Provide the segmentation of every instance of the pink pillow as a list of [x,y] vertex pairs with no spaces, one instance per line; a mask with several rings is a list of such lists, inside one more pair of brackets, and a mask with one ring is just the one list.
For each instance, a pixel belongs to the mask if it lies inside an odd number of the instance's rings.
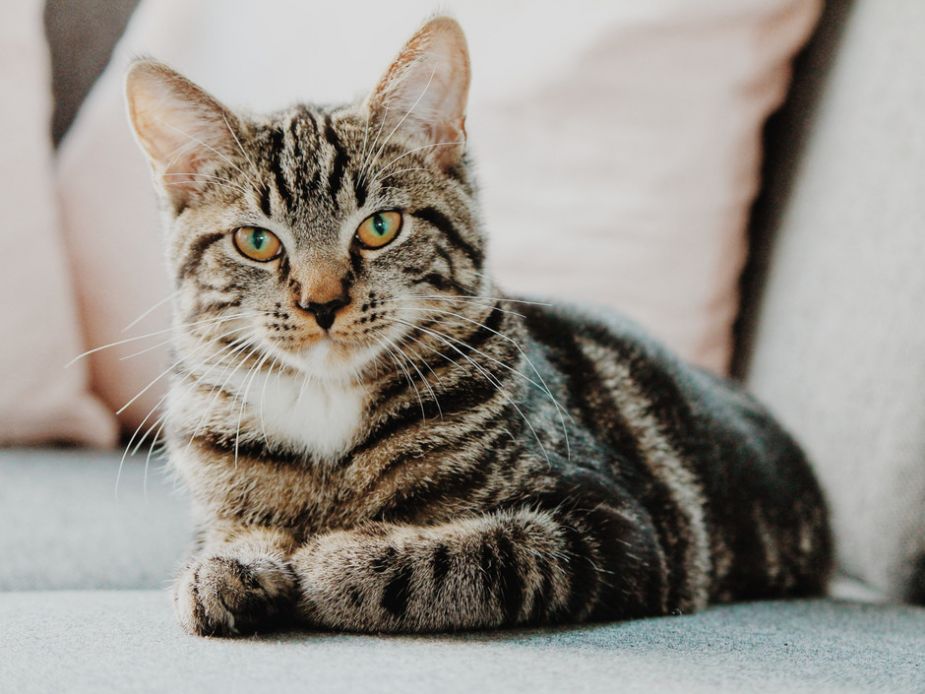
[[[595,3],[577,13],[565,3],[510,5],[478,0],[457,9],[472,49],[473,79],[467,128],[481,176],[493,268],[503,288],[608,305],[634,317],[688,359],[723,373],[732,351],[731,327],[738,308],[737,282],[746,254],[745,227],[749,208],[758,186],[761,130],[766,117],[781,101],[788,85],[790,60],[806,39],[820,10],[820,0],[651,0],[645,3]],[[130,56],[147,53],[174,65],[225,102],[258,110],[277,108],[300,98],[329,102],[353,98],[369,88],[407,36],[432,9],[430,0],[364,4],[285,5],[286,23],[279,23],[272,2],[237,4],[233,13],[222,0],[155,2],[143,1],[106,74],[100,81],[61,150],[60,187],[91,344],[123,338],[122,326],[168,293],[153,198],[145,166],[126,126],[121,94],[124,69]],[[162,349],[124,361],[112,350],[95,355],[93,384],[114,408],[123,404],[168,367]],[[123,423],[136,426],[161,397],[160,380],[124,412]],[[167,324],[161,312],[143,325],[153,331]],[[254,35],[274,37],[251,51]]]
[[4,133],[4,151],[0,163],[0,207],[3,211],[4,249],[0,256],[0,321],[4,327],[0,360],[0,445],[63,441],[103,446],[114,445],[116,432],[115,420],[88,391],[87,372],[84,362],[65,369],[65,364],[82,350],[71,278],[58,228],[51,163],[49,69],[42,22],[43,1],[22,0],[0,4],[0,74],[2,78],[4,107],[0,111],[0,132]]

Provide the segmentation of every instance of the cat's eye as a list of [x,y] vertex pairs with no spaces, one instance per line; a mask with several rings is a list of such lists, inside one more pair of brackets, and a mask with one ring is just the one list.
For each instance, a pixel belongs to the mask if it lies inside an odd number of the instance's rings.
[[401,212],[396,211],[380,211],[366,218],[358,227],[356,233],[356,239],[363,248],[374,249],[383,247],[395,239],[401,229],[403,221]]
[[265,229],[258,227],[241,227],[235,230],[233,237],[234,243],[239,252],[250,259],[260,262],[267,262],[279,256],[282,250],[282,243],[276,235]]

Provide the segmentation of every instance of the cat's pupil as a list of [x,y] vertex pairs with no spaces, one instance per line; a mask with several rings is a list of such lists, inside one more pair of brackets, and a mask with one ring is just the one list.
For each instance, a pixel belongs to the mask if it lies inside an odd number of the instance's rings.
[[387,223],[384,217],[380,214],[376,214],[373,218],[373,226],[376,233],[381,236],[385,234],[387,230]]
[[256,250],[260,250],[264,245],[266,241],[266,234],[260,230],[255,230],[252,235],[252,245]]

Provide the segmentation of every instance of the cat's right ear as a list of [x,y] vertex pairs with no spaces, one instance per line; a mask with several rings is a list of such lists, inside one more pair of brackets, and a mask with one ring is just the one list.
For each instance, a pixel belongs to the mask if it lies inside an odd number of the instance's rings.
[[149,160],[163,191],[170,199],[176,211],[186,207],[190,197],[206,178],[209,167],[233,156],[236,145],[234,130],[241,127],[237,117],[213,97],[189,80],[164,64],[150,59],[138,59],[130,67],[126,77],[125,92],[128,115],[136,138]]
[[369,117],[388,133],[400,128],[413,137],[422,138],[428,143],[419,148],[446,168],[457,163],[465,148],[465,116],[470,80],[470,64],[466,39],[460,26],[454,19],[444,16],[436,16],[427,21],[407,42],[366,100]]

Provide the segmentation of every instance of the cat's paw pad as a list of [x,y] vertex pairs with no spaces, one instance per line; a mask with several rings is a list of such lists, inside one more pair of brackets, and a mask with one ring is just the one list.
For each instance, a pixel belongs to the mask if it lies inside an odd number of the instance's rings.
[[246,561],[224,556],[212,556],[190,563],[180,575],[174,589],[174,603],[181,626],[189,633],[202,636],[246,634],[275,627],[292,616],[296,593],[296,580],[290,568],[283,562],[269,557]]

